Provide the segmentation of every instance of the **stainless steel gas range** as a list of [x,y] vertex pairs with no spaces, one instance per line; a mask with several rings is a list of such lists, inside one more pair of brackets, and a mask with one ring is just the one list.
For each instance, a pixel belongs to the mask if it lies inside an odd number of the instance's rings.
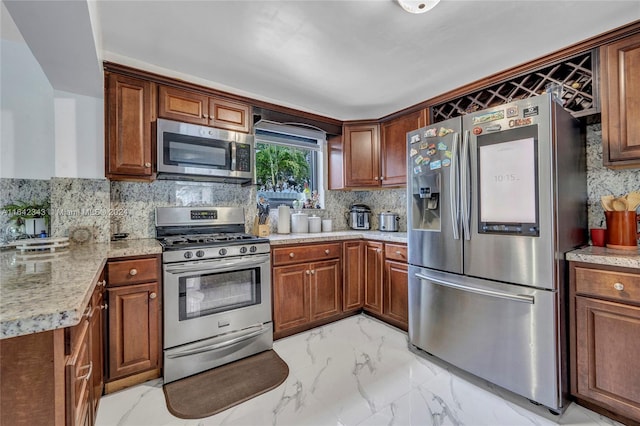
[[156,235],[163,248],[164,346],[164,382],[168,383],[272,348],[273,343],[271,310],[270,247],[268,239],[256,237],[245,233],[244,209],[240,207],[156,207]]

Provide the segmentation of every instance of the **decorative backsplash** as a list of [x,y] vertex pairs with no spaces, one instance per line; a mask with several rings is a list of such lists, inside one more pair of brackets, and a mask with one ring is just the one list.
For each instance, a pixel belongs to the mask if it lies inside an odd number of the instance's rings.
[[[108,241],[111,234],[118,232],[128,233],[130,239],[151,238],[155,237],[154,211],[157,206],[193,206],[212,205],[241,206],[246,208],[247,231],[251,229],[252,220],[256,212],[256,188],[205,182],[159,181],[148,183],[110,181],[98,179],[53,178],[49,180],[13,179],[1,178],[0,183],[0,206],[17,201],[43,201],[50,198],[51,206],[51,235],[56,236],[66,236],[77,227],[90,227],[96,241]],[[602,166],[601,124],[590,124],[586,129],[588,212],[589,227],[600,227],[604,217],[599,201],[601,196],[609,194],[617,196],[640,190],[640,169],[612,170]],[[332,219],[334,231],[348,229],[346,214],[351,204],[356,203],[366,204],[372,209],[371,228],[378,229],[378,214],[387,210],[400,215],[399,231],[406,231],[406,193],[404,188],[372,191],[326,191],[325,196],[325,208],[315,212],[324,219]],[[272,206],[271,213],[272,232],[277,232],[277,206]],[[9,224],[7,215],[0,217],[0,229],[4,230]]]

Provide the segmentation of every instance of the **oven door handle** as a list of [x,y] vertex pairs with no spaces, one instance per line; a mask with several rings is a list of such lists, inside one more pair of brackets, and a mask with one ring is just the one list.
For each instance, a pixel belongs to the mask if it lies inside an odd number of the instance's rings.
[[239,267],[250,265],[254,266],[265,262],[269,260],[269,255],[265,255],[263,256],[250,256],[235,258],[230,261],[227,259],[215,261],[189,262],[178,264],[169,264],[165,265],[165,271],[169,273],[196,272],[206,272],[213,271],[218,272],[236,269]]
[[173,359],[197,354],[207,352],[218,350],[234,345],[262,334],[270,330],[269,328],[259,324],[259,329],[226,341],[199,347],[171,354],[166,354],[167,358]]

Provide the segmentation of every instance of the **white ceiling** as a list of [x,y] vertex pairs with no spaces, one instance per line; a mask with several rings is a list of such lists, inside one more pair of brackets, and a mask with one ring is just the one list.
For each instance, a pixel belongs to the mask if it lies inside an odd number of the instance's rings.
[[405,12],[392,0],[354,1],[242,1],[178,1],[158,0],[132,1],[88,1],[95,44],[100,58],[172,76],[227,91],[343,120],[381,117],[494,73],[536,58],[633,21],[640,19],[640,0],[527,1],[444,0],[427,14],[412,15]]

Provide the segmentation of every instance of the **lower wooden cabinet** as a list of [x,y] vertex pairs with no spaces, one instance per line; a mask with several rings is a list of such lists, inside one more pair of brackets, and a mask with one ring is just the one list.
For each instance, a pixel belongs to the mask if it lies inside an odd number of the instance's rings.
[[383,316],[390,320],[393,324],[406,331],[408,326],[408,264],[390,260],[385,260],[385,268],[383,284]]
[[354,241],[347,241],[343,243],[343,312],[353,311],[357,311],[363,308],[364,304],[364,243],[358,239]]
[[107,363],[105,382],[105,392],[108,393],[161,376],[162,341],[161,336],[161,288],[159,283],[160,271],[160,260],[158,256],[130,258],[109,261],[107,265],[107,302],[108,306]]
[[96,284],[94,292],[79,324],[72,327],[36,333],[0,340],[0,426],[30,425],[48,425],[61,426],[90,425],[94,424],[99,400],[102,393],[102,374],[103,370],[102,341],[103,319],[102,312],[105,306],[101,303],[105,280],[101,279]]
[[[339,243],[322,245],[305,245],[282,248],[280,247],[273,250],[274,267],[272,276],[274,337],[278,338],[314,327],[324,322],[329,322],[342,314],[342,285],[341,248]],[[299,259],[304,261],[300,263],[292,263]]]
[[365,241],[364,245],[364,297],[365,295],[364,306],[365,310],[382,315],[382,290],[384,269],[383,268],[384,256],[383,252],[384,244],[380,242],[370,241]]
[[570,335],[571,393],[577,400],[590,408],[628,424],[637,424],[640,420],[640,330],[640,274],[628,269],[595,265],[571,263],[570,318]]

